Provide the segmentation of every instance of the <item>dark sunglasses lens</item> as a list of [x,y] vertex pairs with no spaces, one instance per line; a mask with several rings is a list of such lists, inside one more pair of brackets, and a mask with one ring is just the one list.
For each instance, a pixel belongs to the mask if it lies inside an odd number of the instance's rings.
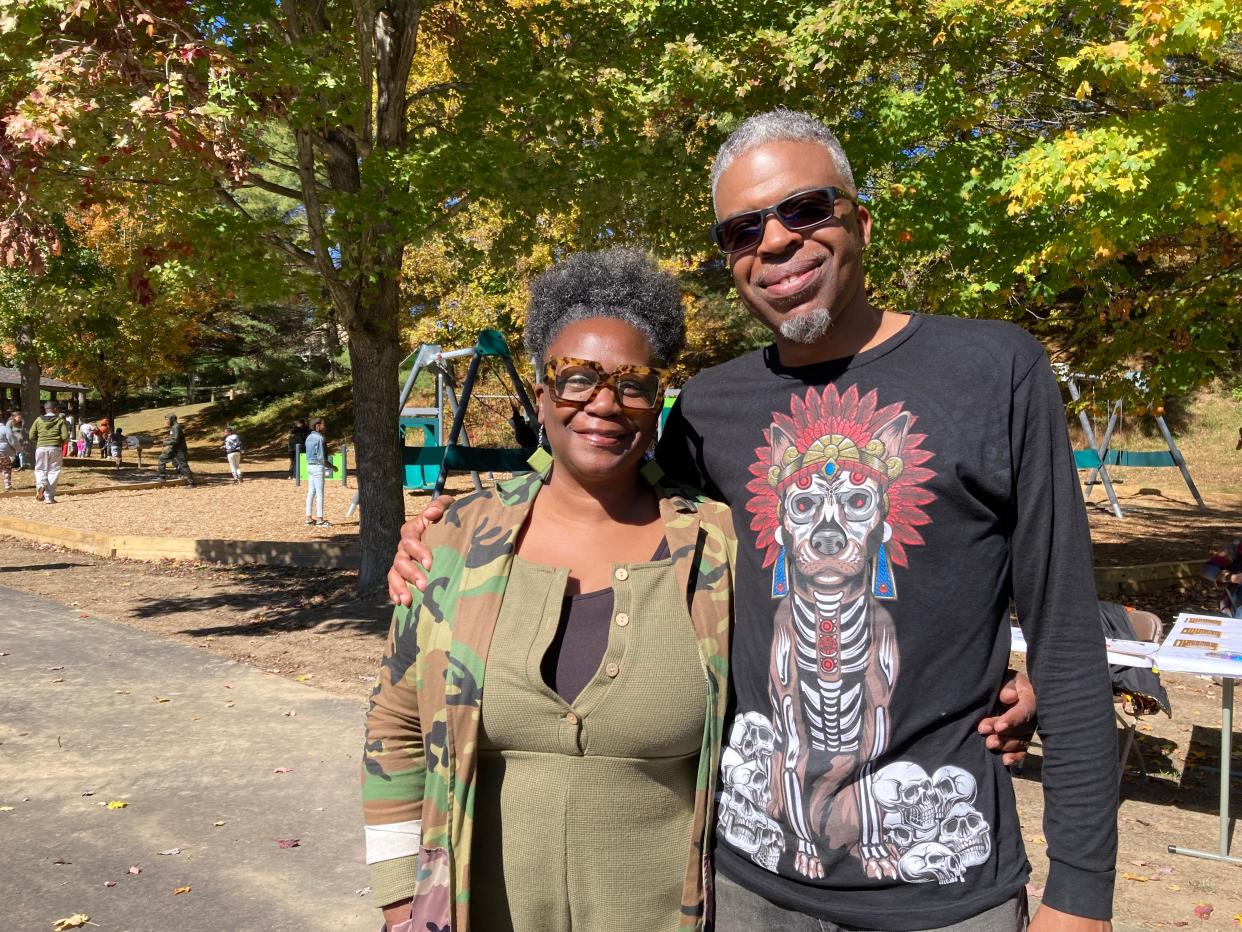
[[718,244],[726,252],[739,251],[750,247],[761,241],[763,230],[761,214],[756,211],[751,213],[740,215],[721,222],[717,227]]
[[785,226],[790,229],[802,229],[823,223],[834,216],[835,198],[827,191],[814,191],[795,195],[781,202],[776,208],[778,215]]

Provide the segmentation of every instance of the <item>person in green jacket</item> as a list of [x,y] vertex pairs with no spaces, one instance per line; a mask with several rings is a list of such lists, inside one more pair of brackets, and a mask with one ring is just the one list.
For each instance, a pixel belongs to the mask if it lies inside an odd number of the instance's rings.
[[177,421],[176,414],[171,413],[164,417],[168,432],[164,447],[158,459],[158,476],[162,482],[166,477],[166,466],[171,460],[177,473],[184,476],[188,487],[194,487],[196,483],[188,463],[188,450],[182,427]]
[[68,441],[70,434],[69,428],[55,401],[47,401],[44,406],[45,414],[34,421],[29,433],[29,441],[35,450],[36,499],[52,504],[56,502],[55,491],[63,460],[63,444]]

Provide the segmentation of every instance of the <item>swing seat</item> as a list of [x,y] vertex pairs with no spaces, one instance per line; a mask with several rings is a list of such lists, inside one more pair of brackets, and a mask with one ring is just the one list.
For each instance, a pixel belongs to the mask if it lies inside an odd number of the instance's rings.
[[[1171,451],[1131,451],[1111,449],[1105,453],[1104,464],[1108,466],[1139,468],[1157,468],[1178,466]],[[1074,450],[1076,469],[1099,469],[1101,464],[1098,454],[1092,449]]]

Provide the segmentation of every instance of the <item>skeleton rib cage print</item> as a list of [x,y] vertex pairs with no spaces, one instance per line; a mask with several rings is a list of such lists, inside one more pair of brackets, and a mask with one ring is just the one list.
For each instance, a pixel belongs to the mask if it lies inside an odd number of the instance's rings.
[[916,418],[897,403],[881,407],[875,390],[861,396],[854,386],[841,393],[832,385],[792,398],[789,413],[776,412],[750,469],[748,512],[771,577],[771,596],[777,601],[769,667],[769,715],[750,710],[737,717],[721,760],[720,837],[764,868],[775,873],[783,855],[790,854],[795,874],[814,880],[824,877],[824,851],[845,848],[870,878],[945,884],[964,882],[966,869],[987,862],[992,850],[991,827],[974,805],[978,785],[969,771],[950,765],[930,769],[904,759],[876,768],[891,739],[890,703],[900,668],[896,630],[886,605],[899,597],[894,567],[907,567],[907,548],[924,543],[919,527],[931,523],[924,507],[936,499],[925,485],[936,474],[925,465],[934,455],[922,446],[926,436],[912,432]]

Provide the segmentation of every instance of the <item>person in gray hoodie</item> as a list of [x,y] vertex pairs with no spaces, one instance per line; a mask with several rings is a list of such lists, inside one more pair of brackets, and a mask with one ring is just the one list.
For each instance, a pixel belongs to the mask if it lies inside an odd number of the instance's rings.
[[12,487],[12,470],[19,449],[17,439],[12,430],[6,423],[2,413],[0,413],[0,478],[3,482],[3,491],[10,491]]

